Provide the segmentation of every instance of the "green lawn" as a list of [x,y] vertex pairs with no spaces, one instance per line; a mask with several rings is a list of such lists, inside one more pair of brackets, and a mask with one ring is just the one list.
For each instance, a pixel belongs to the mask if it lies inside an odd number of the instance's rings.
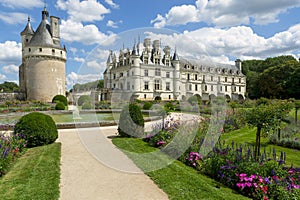
[[0,178],[0,200],[27,200],[31,199],[42,200],[57,200],[59,197],[60,167],[61,144],[59,143],[56,143],[48,145],[29,149],[16,161],[11,170],[4,176]]
[[[236,143],[242,144],[246,143],[254,145],[255,144],[255,140],[256,128],[254,128],[244,127],[244,128],[237,130],[233,131],[229,133],[222,134],[221,139],[222,140],[220,141],[225,140],[226,144],[230,145],[233,140]],[[261,137],[261,144],[262,146],[266,146],[267,151],[271,148],[275,148],[279,155],[277,156],[279,156],[281,151],[286,152],[287,158],[286,162],[290,165],[292,163],[296,166],[300,167],[300,151],[288,148],[278,146],[274,145],[268,143],[268,138]]]
[[[232,199],[235,200],[242,200],[247,198],[238,194],[234,191],[207,177],[201,174],[196,170],[178,161],[174,161],[174,162],[164,168],[146,173],[164,192],[168,195],[170,199],[176,199],[180,200],[185,199],[195,199],[228,200]],[[150,160],[137,159],[134,155],[128,152],[147,153],[152,152],[158,150],[154,148],[147,145],[148,144],[139,139],[127,138],[114,138],[113,143],[127,154],[139,167],[144,168],[148,165],[144,163]],[[160,159],[164,157],[163,156],[158,158]]]

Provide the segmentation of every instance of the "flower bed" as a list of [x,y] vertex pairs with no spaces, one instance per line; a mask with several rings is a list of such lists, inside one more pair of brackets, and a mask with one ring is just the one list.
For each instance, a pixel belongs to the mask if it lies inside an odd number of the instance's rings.
[[0,177],[6,173],[12,163],[23,149],[25,146],[25,141],[20,135],[16,135],[12,136],[1,134],[0,137]]

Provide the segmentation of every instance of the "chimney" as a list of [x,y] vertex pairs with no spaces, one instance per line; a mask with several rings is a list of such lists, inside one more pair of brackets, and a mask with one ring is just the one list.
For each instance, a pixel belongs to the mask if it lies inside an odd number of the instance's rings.
[[242,71],[242,61],[239,59],[238,58],[235,62],[235,66],[241,71]]
[[52,36],[55,43],[55,44],[59,44],[60,42],[60,32],[59,21],[60,19],[58,17],[52,16],[50,18],[50,23]]

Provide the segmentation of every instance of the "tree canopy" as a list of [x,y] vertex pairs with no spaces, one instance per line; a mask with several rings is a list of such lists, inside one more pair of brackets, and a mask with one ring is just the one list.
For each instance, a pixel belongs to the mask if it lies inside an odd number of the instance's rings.
[[300,88],[298,87],[300,84],[300,62],[296,60],[293,56],[279,56],[272,58],[268,58],[264,60],[251,60],[243,61],[243,72],[247,78],[247,92],[249,98],[256,99],[261,97],[272,98],[284,99],[293,98],[300,99]]
[[3,92],[15,92],[19,90],[19,86],[15,83],[13,82],[9,82],[5,81],[4,83],[0,84],[0,91]]

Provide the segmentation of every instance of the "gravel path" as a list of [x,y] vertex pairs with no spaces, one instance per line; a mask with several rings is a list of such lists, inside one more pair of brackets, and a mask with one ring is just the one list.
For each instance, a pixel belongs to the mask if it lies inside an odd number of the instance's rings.
[[130,159],[113,145],[108,136],[113,136],[118,131],[114,125],[113,127],[90,128],[78,129],[71,129],[59,130],[59,136],[58,141],[62,143],[61,170],[60,200],[127,200],[163,200],[168,199],[167,195],[155,185],[152,180],[138,169]]

